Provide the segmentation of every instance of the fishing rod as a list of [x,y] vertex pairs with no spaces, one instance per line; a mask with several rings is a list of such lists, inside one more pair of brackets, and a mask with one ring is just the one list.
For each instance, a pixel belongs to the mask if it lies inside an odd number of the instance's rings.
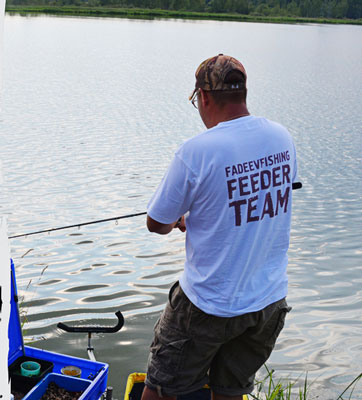
[[[115,217],[98,220],[82,223],[65,226],[43,230],[28,233],[15,235],[8,237],[8,239],[12,239],[16,238],[25,237],[37,234],[54,232],[55,231],[67,229],[89,225],[94,224],[112,221],[116,221],[122,219],[145,215],[148,213],[146,212],[141,212],[139,213],[131,214]],[[302,188],[302,183],[300,182],[295,182],[293,183],[292,184],[292,190],[294,190]]]
[[89,225],[94,224],[111,221],[116,221],[122,219],[145,215],[148,213],[146,212],[140,212],[142,213],[138,213],[109,218],[98,220],[82,223],[65,226],[43,230],[28,233],[16,235],[8,237],[10,239],[29,236],[42,233],[47,233],[60,230],[67,229]]

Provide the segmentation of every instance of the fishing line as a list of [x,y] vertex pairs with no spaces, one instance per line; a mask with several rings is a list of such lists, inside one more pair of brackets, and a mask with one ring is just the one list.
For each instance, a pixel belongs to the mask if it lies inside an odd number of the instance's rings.
[[[49,233],[55,231],[67,229],[89,225],[94,224],[112,221],[116,221],[118,224],[118,220],[128,218],[139,216],[148,214],[146,213],[148,212],[142,212],[140,213],[130,214],[117,217],[108,218],[104,219],[81,223],[65,226],[43,230],[28,233],[10,236],[8,239],[12,239],[16,238],[29,236],[42,233]],[[302,183],[300,182],[294,182],[292,185],[292,189],[294,190],[302,188]]]

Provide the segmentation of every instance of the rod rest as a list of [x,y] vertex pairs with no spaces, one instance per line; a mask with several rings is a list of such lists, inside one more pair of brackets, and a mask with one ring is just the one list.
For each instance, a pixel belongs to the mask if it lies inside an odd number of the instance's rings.
[[113,333],[118,331],[123,327],[124,323],[124,318],[121,312],[119,311],[118,311],[114,314],[117,316],[118,320],[117,324],[113,327],[91,326],[76,326],[72,327],[60,322],[57,325],[57,327],[67,332],[86,333]]

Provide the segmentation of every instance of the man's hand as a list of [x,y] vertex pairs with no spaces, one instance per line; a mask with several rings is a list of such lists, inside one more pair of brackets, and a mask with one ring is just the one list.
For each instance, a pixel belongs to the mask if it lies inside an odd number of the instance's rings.
[[160,234],[167,234],[171,232],[174,228],[177,228],[184,232],[186,231],[186,228],[184,216],[182,216],[180,223],[176,226],[178,221],[175,222],[170,224],[164,224],[157,221],[153,219],[149,216],[147,214],[147,227],[150,232],[154,232]]
[[174,227],[174,229],[178,228],[181,232],[185,232],[186,231],[185,218],[183,215],[176,223]]

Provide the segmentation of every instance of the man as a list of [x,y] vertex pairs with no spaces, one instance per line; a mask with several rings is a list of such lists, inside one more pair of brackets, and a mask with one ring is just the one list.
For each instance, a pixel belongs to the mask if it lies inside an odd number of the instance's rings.
[[170,290],[169,301],[155,328],[155,336],[151,348],[143,400],[174,399],[179,395],[191,393],[209,383],[214,400],[240,400],[244,395],[252,392],[255,373],[268,359],[283,325],[286,313],[290,310],[285,300],[287,292],[287,253],[290,231],[292,186],[297,170],[294,144],[287,130],[280,125],[262,118],[251,116],[246,105],[246,72],[242,64],[234,58],[221,54],[204,61],[197,70],[195,89],[190,99],[197,108],[207,130],[185,142],[176,152],[172,163],[148,206],[147,227],[152,232],[168,235],[175,227],[186,232],[186,258],[184,271],[179,281]]

